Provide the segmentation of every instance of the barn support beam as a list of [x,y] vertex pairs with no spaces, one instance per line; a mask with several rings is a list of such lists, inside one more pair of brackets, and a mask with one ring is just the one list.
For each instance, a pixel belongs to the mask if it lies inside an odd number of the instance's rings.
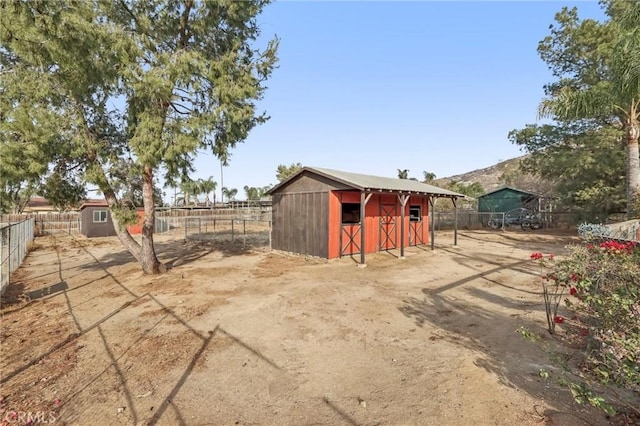
[[431,250],[435,249],[434,243],[435,235],[435,200],[437,200],[433,197],[429,197],[430,215],[430,240]]
[[454,210],[454,246],[457,246],[458,236],[458,217],[457,202],[457,198],[453,197],[455,198],[451,198],[453,204]]
[[398,194],[398,199],[401,205],[401,224],[400,228],[401,232],[400,243],[400,258],[405,258],[405,215],[406,205],[409,199],[409,195]]
[[366,267],[365,258],[365,227],[365,220],[366,216],[365,214],[366,206],[371,197],[373,193],[366,194],[364,191],[361,191],[360,208],[360,232],[361,236],[360,257],[360,263],[358,266],[362,267]]

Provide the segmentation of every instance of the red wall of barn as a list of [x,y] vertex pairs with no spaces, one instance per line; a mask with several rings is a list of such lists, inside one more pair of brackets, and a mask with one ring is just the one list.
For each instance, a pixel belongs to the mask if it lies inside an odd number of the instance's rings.
[[138,219],[136,223],[137,224],[128,225],[127,228],[130,234],[141,234],[142,232],[143,223],[144,219],[144,210],[140,209],[138,209],[136,213],[137,213],[137,217]]
[[[380,245],[387,239],[380,233],[380,221],[381,205],[395,205],[395,229],[389,232],[395,237],[395,248],[400,249],[401,213],[400,203],[396,194],[374,194],[367,204],[365,211],[365,253],[372,253],[380,251]],[[341,254],[342,213],[341,203],[360,203],[360,193],[355,191],[332,191],[329,195],[329,215],[328,258],[339,258]],[[429,243],[428,198],[423,196],[411,196],[405,211],[404,246],[408,248],[410,241],[409,235],[412,231],[410,227],[409,211],[410,205],[421,205],[422,220],[417,239],[425,244]],[[355,246],[349,247],[348,238],[343,236],[342,245],[354,253],[360,253]],[[355,239],[358,247],[360,244],[361,238],[359,233]],[[351,229],[360,225],[346,225]]]

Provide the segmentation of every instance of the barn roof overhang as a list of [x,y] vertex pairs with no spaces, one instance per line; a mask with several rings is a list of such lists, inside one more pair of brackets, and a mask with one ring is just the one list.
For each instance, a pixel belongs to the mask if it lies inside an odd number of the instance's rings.
[[321,168],[313,167],[304,167],[296,173],[273,187],[266,193],[272,195],[302,174],[314,174],[331,180],[341,184],[351,189],[360,191],[366,193],[382,193],[402,195],[420,195],[438,198],[448,198],[452,199],[465,198],[465,195],[413,180],[392,178],[361,174]]

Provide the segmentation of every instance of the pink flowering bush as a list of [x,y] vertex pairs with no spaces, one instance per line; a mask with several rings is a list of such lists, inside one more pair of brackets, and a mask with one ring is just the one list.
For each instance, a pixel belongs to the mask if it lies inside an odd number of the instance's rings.
[[544,274],[545,269],[554,270],[555,264],[554,255],[550,254],[546,256],[539,252],[533,252],[530,257],[533,260],[538,261],[541,270],[540,274],[545,305],[548,330],[550,334],[554,334],[556,325],[564,322],[564,318],[558,315],[558,309],[566,288],[566,283],[560,279],[555,272]]
[[[602,397],[595,397],[589,384],[597,384],[619,389],[617,404],[624,405],[640,417],[640,325],[640,245],[634,242],[611,241],[572,247],[568,258],[556,262],[540,253],[533,253],[530,257],[541,264],[541,278],[546,309],[548,330],[553,335],[557,324],[562,324],[567,337],[578,344],[579,373],[585,382],[579,385],[575,383],[569,385],[577,402],[589,402],[602,408],[610,407]],[[559,299],[564,301],[571,320],[558,315]],[[622,398],[622,394],[631,396],[631,400]]]

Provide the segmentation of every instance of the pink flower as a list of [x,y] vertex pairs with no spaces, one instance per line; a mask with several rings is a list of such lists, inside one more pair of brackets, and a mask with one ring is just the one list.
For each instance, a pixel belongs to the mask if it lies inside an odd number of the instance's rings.
[[543,254],[539,252],[535,252],[531,254],[530,258],[534,260],[539,260],[543,258]]
[[570,279],[571,277],[571,281],[576,282],[579,280],[579,276],[577,274],[573,273],[572,272]]
[[577,289],[575,287],[571,287],[569,291],[570,295],[575,296],[577,293]]
[[554,318],[554,322],[558,324],[562,324],[564,322],[564,318],[561,316],[555,316]]
[[549,259],[552,260],[554,259],[554,254],[549,254]]

